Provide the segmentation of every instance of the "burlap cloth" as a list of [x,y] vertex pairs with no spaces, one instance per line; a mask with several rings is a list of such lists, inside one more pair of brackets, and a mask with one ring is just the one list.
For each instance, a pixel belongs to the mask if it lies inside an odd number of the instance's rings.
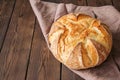
[[[113,39],[113,45],[112,50],[109,57],[108,58],[104,63],[99,66],[92,68],[84,70],[78,70],[80,71],[74,70],[72,70],[73,72],[77,74],[83,78],[87,80],[120,80],[120,47],[120,13],[112,6],[93,7],[87,6],[79,6],[71,4],[66,4],[62,3],[56,4],[58,3],[45,2],[38,0],[30,0],[30,3],[35,14],[37,18],[40,25],[40,27],[42,30],[42,31],[47,43],[48,43],[47,36],[47,35],[49,32],[51,26],[53,22],[61,16],[68,13],[84,13],[101,20],[104,23],[108,25],[112,33]],[[48,46],[49,48],[49,45]]]

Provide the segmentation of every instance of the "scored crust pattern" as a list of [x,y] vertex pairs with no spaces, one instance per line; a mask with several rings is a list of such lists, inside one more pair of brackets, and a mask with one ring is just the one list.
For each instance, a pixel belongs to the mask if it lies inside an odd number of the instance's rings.
[[74,69],[84,69],[88,68],[93,67],[102,63],[107,57],[110,52],[112,44],[112,37],[109,30],[105,24],[103,24],[98,20],[87,15],[83,14],[76,14],[70,13],[72,14],[68,14],[61,17],[56,21],[53,24],[49,33],[48,39],[49,41],[50,49],[55,57],[61,62],[68,67]]

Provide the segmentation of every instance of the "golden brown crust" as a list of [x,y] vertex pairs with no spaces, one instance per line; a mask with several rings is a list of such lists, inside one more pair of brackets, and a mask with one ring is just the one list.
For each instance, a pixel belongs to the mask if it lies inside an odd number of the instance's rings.
[[84,69],[88,68],[93,67],[100,64],[106,59],[110,52],[112,45],[112,37],[110,32],[106,25],[101,23],[100,21],[89,16],[84,14],[68,14],[66,15],[65,15],[60,18],[55,22],[53,24],[49,33],[48,40],[49,40],[50,48],[54,56],[61,62],[70,68],[75,69]]

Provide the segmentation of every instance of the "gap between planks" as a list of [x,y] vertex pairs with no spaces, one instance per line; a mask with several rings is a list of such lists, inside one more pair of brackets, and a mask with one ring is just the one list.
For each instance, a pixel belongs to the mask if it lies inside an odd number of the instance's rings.
[[35,16],[35,21],[33,30],[33,34],[31,42],[29,55],[27,65],[25,76],[25,80],[27,80],[27,75],[29,67],[30,61],[31,52],[32,48],[33,41],[35,30],[36,22],[36,18]]
[[15,0],[13,4],[12,11],[9,18],[7,26],[5,33],[3,37],[3,39],[0,43],[1,43],[0,46],[0,52],[1,54],[1,50],[2,50],[5,38],[9,27],[9,25],[11,21],[12,16],[15,8],[16,0]]

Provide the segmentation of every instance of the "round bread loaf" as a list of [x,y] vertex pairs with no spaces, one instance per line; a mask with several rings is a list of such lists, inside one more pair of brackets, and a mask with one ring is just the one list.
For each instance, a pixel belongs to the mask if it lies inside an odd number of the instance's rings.
[[71,13],[71,14],[64,15],[54,22],[49,33],[48,37],[50,49],[57,60],[58,60],[68,67],[74,69],[84,69],[96,66],[102,63],[106,59],[109,54],[111,50],[112,44],[112,36],[110,32],[110,31],[106,25],[102,23],[98,20],[87,15],[83,14],[75,14]]

